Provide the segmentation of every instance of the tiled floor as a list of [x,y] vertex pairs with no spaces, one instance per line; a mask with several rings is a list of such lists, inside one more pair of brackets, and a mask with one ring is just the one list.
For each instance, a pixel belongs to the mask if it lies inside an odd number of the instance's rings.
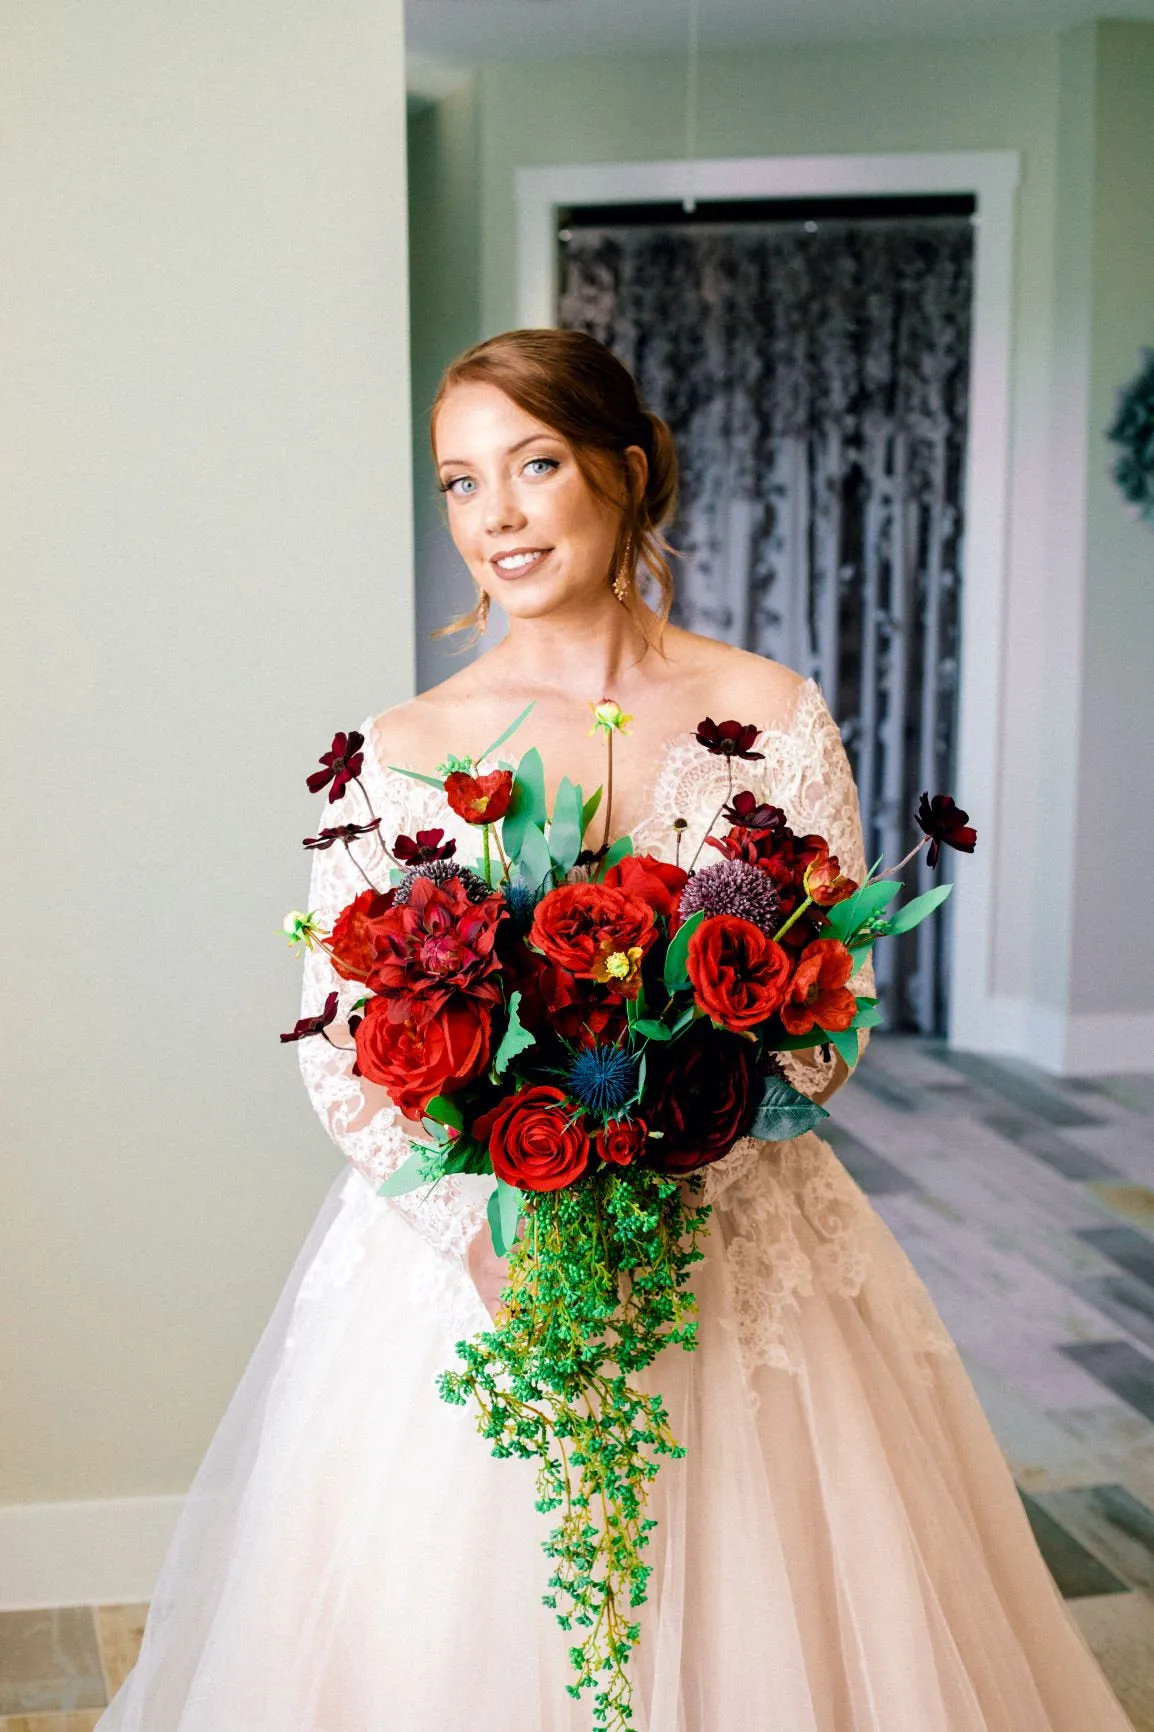
[[[825,1133],[916,1264],[953,1335],[1012,1468],[1043,1555],[1139,1732],[1154,1732],[1154,1075],[1056,1080],[1022,1063],[948,1052],[941,1043],[875,1034],[863,1068],[838,1097]],[[0,1614],[0,1732],[89,1732],[137,1652],[145,1607],[121,1606]]]

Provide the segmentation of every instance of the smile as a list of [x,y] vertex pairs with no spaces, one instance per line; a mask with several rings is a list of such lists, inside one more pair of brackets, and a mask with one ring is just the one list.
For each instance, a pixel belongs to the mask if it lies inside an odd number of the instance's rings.
[[523,551],[495,558],[491,562],[496,570],[502,575],[515,576],[536,568],[548,555],[551,549],[540,549]]

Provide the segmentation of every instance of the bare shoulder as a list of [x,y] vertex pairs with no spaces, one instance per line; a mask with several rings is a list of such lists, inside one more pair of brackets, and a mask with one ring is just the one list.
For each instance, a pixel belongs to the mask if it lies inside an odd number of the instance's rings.
[[716,710],[724,710],[724,716],[757,723],[762,728],[784,726],[792,715],[805,677],[787,665],[766,656],[687,632],[677,631],[674,648],[677,659],[682,662],[696,691]]
[[478,754],[488,742],[473,738],[478,728],[484,733],[491,700],[482,680],[478,678],[474,662],[428,690],[382,711],[373,718],[373,745],[384,760],[431,772],[450,752]]

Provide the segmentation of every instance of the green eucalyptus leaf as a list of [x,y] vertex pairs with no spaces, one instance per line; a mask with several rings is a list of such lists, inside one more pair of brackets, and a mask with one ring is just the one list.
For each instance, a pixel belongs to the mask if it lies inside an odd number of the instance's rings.
[[553,887],[553,863],[549,848],[543,833],[536,823],[528,823],[525,827],[524,834],[519,853],[519,864],[522,876],[533,888],[544,892]]
[[426,1167],[429,1155],[434,1152],[420,1145],[413,1144],[410,1156],[388,1176],[378,1188],[377,1195],[392,1197],[407,1194],[427,1182]]
[[631,1023],[633,1032],[640,1034],[649,1039],[660,1041],[669,1041],[672,1037],[672,1030],[667,1024],[657,1019],[645,1017],[636,1020]]
[[519,1016],[519,1007],[523,994],[518,990],[511,995],[508,1007],[508,1025],[497,1049],[492,1068],[497,1077],[501,1076],[513,1058],[523,1051],[535,1044],[535,1036],[522,1025]]
[[704,918],[704,910],[698,910],[684,921],[670,942],[667,950],[664,968],[664,982],[668,992],[673,992],[687,984],[686,960],[690,940]]
[[499,1257],[506,1257],[514,1244],[523,1201],[523,1193],[517,1188],[498,1178],[486,1208],[495,1253]]
[[886,922],[886,933],[893,935],[903,933],[915,927],[945,901],[952,891],[952,883],[944,883],[912,899],[897,910]]
[[758,1139],[770,1141],[783,1141],[800,1135],[829,1115],[825,1109],[781,1079],[769,1076],[766,1081],[753,1124],[747,1134]]
[[835,1031],[815,1030],[821,1037],[823,1042],[828,1042],[842,1057],[851,1071],[856,1064],[859,1056],[859,1043],[856,1029],[851,1028],[844,1031]]
[[882,1020],[882,1013],[876,1002],[872,1000],[857,999],[858,1010],[851,1026],[855,1028],[871,1028],[880,1024]]
[[443,778],[420,773],[400,766],[388,765],[389,769],[408,778],[443,791],[444,787],[444,782]]
[[543,831],[546,821],[546,807],[543,762],[537,748],[531,748],[521,757],[514,776],[510,803],[501,825],[502,844],[508,858],[513,861],[520,853],[526,828],[532,824]]
[[526,719],[535,705],[535,699],[528,705],[481,756],[477,761],[489,758],[504,744]]
[[439,1093],[429,1101],[424,1110],[424,1117],[440,1125],[447,1125],[459,1131],[463,1126],[464,1120],[462,1110],[451,1098]]
[[633,853],[633,846],[631,837],[621,837],[611,845],[602,861],[597,876],[599,880],[616,864]]
[[698,1019],[698,1008],[694,1002],[686,1007],[674,1021],[671,1031],[675,1037],[681,1034],[691,1026],[694,1021]]
[[567,872],[573,865],[581,848],[582,834],[582,806],[580,789],[566,777],[562,779],[555,799],[553,817],[549,827],[548,837],[551,856],[560,871]]
[[583,802],[582,813],[582,834],[583,838],[599,808],[602,800],[603,789],[599,786],[589,798]]

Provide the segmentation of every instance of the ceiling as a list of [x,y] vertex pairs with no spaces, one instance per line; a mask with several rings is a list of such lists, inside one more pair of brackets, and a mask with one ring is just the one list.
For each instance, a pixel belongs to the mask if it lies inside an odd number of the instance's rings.
[[[688,39],[690,0],[404,0],[411,95],[436,100],[481,62],[547,59],[608,53],[683,52]],[[760,45],[1013,35],[1064,30],[1099,16],[1154,21],[1154,0],[948,0],[698,0],[700,47],[704,52]]]

